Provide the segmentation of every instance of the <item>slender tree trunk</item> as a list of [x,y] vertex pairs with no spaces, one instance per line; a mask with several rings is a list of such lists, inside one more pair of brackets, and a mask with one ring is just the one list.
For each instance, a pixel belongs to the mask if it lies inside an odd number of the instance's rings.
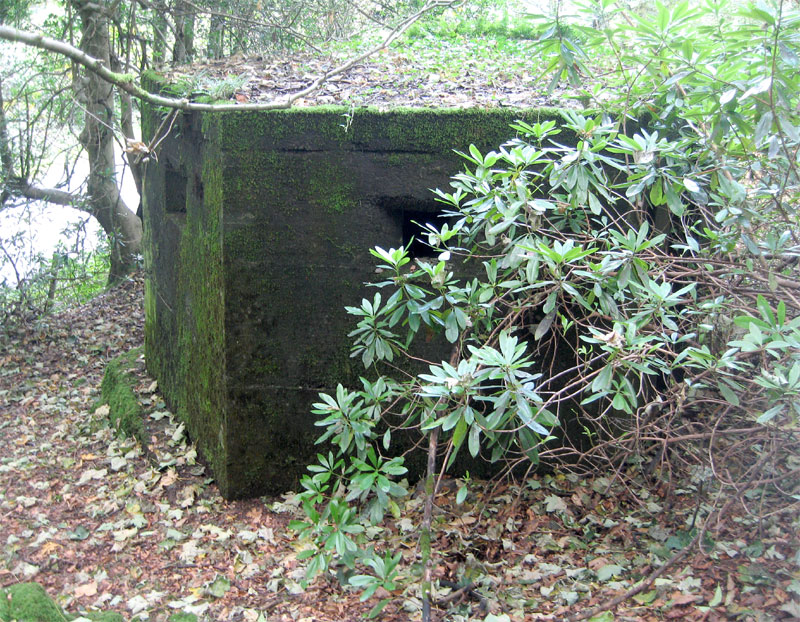
[[[433,508],[439,482],[437,478],[437,456],[439,444],[440,427],[438,426],[430,430],[427,458],[427,466],[425,482],[425,499],[422,522],[420,528],[419,550],[423,572],[421,585],[422,607],[422,622],[431,622],[431,598],[434,570],[432,552],[432,524]],[[452,366],[457,366],[460,352],[458,344],[452,347],[449,361]],[[446,398],[440,398],[433,407],[430,415],[434,420],[437,416],[437,410]]]
[[186,61],[192,61],[195,55],[194,45],[195,25],[195,14],[192,8],[188,4],[181,2],[181,5],[186,12],[183,31],[184,33],[184,45],[186,53]]
[[187,54],[185,42],[185,21],[184,8],[182,2],[177,2],[174,16],[175,30],[175,42],[173,48],[172,65],[180,65],[185,63],[187,59]]
[[[109,238],[111,253],[110,283],[122,278],[135,268],[141,250],[142,232],[141,220],[128,208],[122,198],[117,183],[113,137],[114,117],[114,92],[112,87],[95,73],[88,71],[81,74],[75,88],[78,99],[85,107],[84,129],[79,137],[89,159],[89,173],[87,184],[89,211],[94,215]],[[100,59],[110,68],[110,57],[109,20],[105,11],[107,5],[85,0],[73,0],[73,4],[81,20],[82,39],[80,46],[83,51],[95,58]]]
[[58,284],[58,277],[61,266],[61,255],[58,253],[54,253],[52,257],[49,278],[50,280],[48,290],[47,298],[45,302],[44,310],[45,314],[49,311],[53,304]]
[[152,66],[159,67],[163,65],[167,59],[167,36],[169,29],[169,25],[166,19],[167,7],[162,3],[156,4],[157,10],[153,18],[153,39],[151,49]]
[[7,191],[6,185],[13,175],[13,161],[9,144],[7,124],[5,114],[5,104],[2,90],[3,86],[2,81],[2,76],[0,76],[0,193],[2,193],[2,198],[0,198],[0,207],[4,201]]
[[173,50],[173,65],[179,65],[191,61],[193,54],[194,20],[194,15],[190,6],[181,0],[177,0],[174,14],[175,30],[175,42]]
[[[431,533],[432,529],[431,525],[436,488],[436,456],[438,448],[438,440],[440,428],[436,427],[429,434],[429,442],[427,458],[427,470],[425,482],[425,502],[419,544],[423,573],[421,589],[422,593],[422,622],[431,622],[431,595],[433,579],[433,567],[431,545],[432,537]],[[437,416],[434,410],[433,416]]]
[[211,15],[211,27],[208,35],[207,52],[207,56],[214,59],[223,57],[224,35],[224,19],[216,15]]

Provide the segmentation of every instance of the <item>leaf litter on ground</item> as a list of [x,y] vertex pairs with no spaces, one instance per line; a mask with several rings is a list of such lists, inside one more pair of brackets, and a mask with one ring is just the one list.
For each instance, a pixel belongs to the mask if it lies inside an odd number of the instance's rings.
[[[112,609],[129,619],[165,620],[178,611],[212,620],[358,620],[382,598],[388,598],[381,620],[418,619],[420,604],[415,580],[391,593],[382,590],[362,604],[357,591],[340,585],[333,575],[302,589],[306,569],[296,556],[305,547],[285,525],[300,514],[297,499],[289,492],[280,499],[223,500],[177,419],[172,416],[139,358],[136,367],[136,392],[144,411],[147,447],[115,433],[99,400],[99,386],[107,361],[142,344],[142,276],[137,276],[86,305],[50,317],[0,340],[0,541],[0,588],[22,581],[38,581],[68,610]],[[671,494],[665,487],[624,488],[609,474],[588,479],[565,473],[551,473],[515,483],[471,482],[466,499],[456,486],[444,486],[435,517],[436,597],[444,620],[559,620],[597,605],[629,589],[689,542],[695,509],[692,486]],[[711,540],[655,581],[652,588],[592,620],[651,620],[796,619],[800,594],[797,518],[778,514],[759,522],[742,512]],[[406,577],[417,571],[417,539],[423,504],[419,493],[404,500],[399,518],[388,516],[371,534],[377,548],[401,553]]]
[[[393,107],[478,108],[500,107],[529,108],[555,106],[579,109],[586,94],[598,81],[587,76],[581,89],[561,84],[550,94],[541,73],[546,65],[532,49],[533,41],[473,36],[459,36],[447,39],[428,36],[408,39],[359,62],[342,74],[330,77],[318,90],[295,102],[296,107],[331,105],[385,109]],[[324,53],[282,51],[274,56],[234,56],[224,59],[199,62],[169,71],[166,76],[172,82],[192,85],[192,94],[200,95],[214,90],[213,86],[237,77],[240,86],[229,97],[233,103],[261,103],[281,100],[310,86],[316,79],[377,44],[379,38],[365,37],[357,43],[334,44]]]

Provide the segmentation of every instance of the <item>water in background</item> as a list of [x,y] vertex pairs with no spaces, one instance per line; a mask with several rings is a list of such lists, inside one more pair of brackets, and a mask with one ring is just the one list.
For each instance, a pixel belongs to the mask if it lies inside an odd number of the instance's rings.
[[[38,269],[41,258],[50,259],[55,252],[66,252],[73,256],[96,249],[102,241],[102,231],[95,219],[87,214],[68,207],[37,202],[32,202],[26,205],[3,208],[0,213],[0,284],[15,288],[19,278],[25,279]],[[122,196],[129,208],[135,210],[139,202],[139,197],[129,170],[123,172],[121,160],[117,167],[118,178],[122,178]],[[86,176],[86,162],[79,162],[70,187],[62,190],[77,190],[82,186]],[[63,163],[54,163],[49,169],[55,173],[46,175],[43,186],[48,187],[55,184],[63,172]]]

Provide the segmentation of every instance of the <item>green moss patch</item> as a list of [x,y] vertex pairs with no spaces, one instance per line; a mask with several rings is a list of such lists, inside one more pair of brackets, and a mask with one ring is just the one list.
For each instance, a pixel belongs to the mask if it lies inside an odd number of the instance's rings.
[[49,597],[42,586],[36,583],[19,583],[0,590],[0,622],[68,622],[77,618],[81,617],[98,622],[124,622],[124,618],[120,614],[113,612],[93,612],[85,613],[80,616],[67,614]]
[[108,416],[113,426],[120,432],[144,442],[144,426],[142,418],[142,409],[134,389],[136,378],[133,371],[142,366],[143,348],[139,347],[117,357],[108,363],[101,386],[101,401],[109,407]]

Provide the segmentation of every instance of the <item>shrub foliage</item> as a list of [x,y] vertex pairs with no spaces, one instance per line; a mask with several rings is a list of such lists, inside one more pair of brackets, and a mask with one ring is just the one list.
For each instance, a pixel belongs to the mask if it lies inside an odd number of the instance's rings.
[[[430,512],[437,481],[461,451],[525,472],[548,459],[582,469],[632,467],[663,486],[680,474],[698,484],[701,518],[719,517],[755,489],[788,505],[798,499],[797,419],[800,414],[800,306],[798,198],[800,15],[781,4],[752,6],[735,12],[725,3],[659,5],[649,18],[616,12],[612,1],[586,3],[595,27],[577,26],[582,34],[567,46],[552,46],[552,35],[540,46],[555,85],[561,78],[585,80],[593,112],[565,112],[563,123],[516,124],[517,137],[494,151],[462,153],[467,165],[438,196],[446,210],[446,223],[420,223],[438,258],[413,259],[408,248],[372,249],[381,276],[373,296],[348,309],[356,321],[352,352],[367,369],[358,388],[341,387],[315,404],[324,441],[331,447],[303,480],[301,498],[307,519],[293,524],[307,539],[308,576],[327,570],[333,562],[364,572],[349,579],[368,597],[380,587],[391,590],[398,579],[398,558],[365,548],[365,524],[379,522],[407,490],[396,480],[406,472],[403,458],[391,453],[397,429],[416,430],[427,453],[426,512],[421,531],[423,601],[430,590]],[[447,360],[427,360],[416,345],[435,334],[451,345]],[[586,74],[591,66],[614,70],[601,82]],[[577,140],[559,140],[567,132]]]

